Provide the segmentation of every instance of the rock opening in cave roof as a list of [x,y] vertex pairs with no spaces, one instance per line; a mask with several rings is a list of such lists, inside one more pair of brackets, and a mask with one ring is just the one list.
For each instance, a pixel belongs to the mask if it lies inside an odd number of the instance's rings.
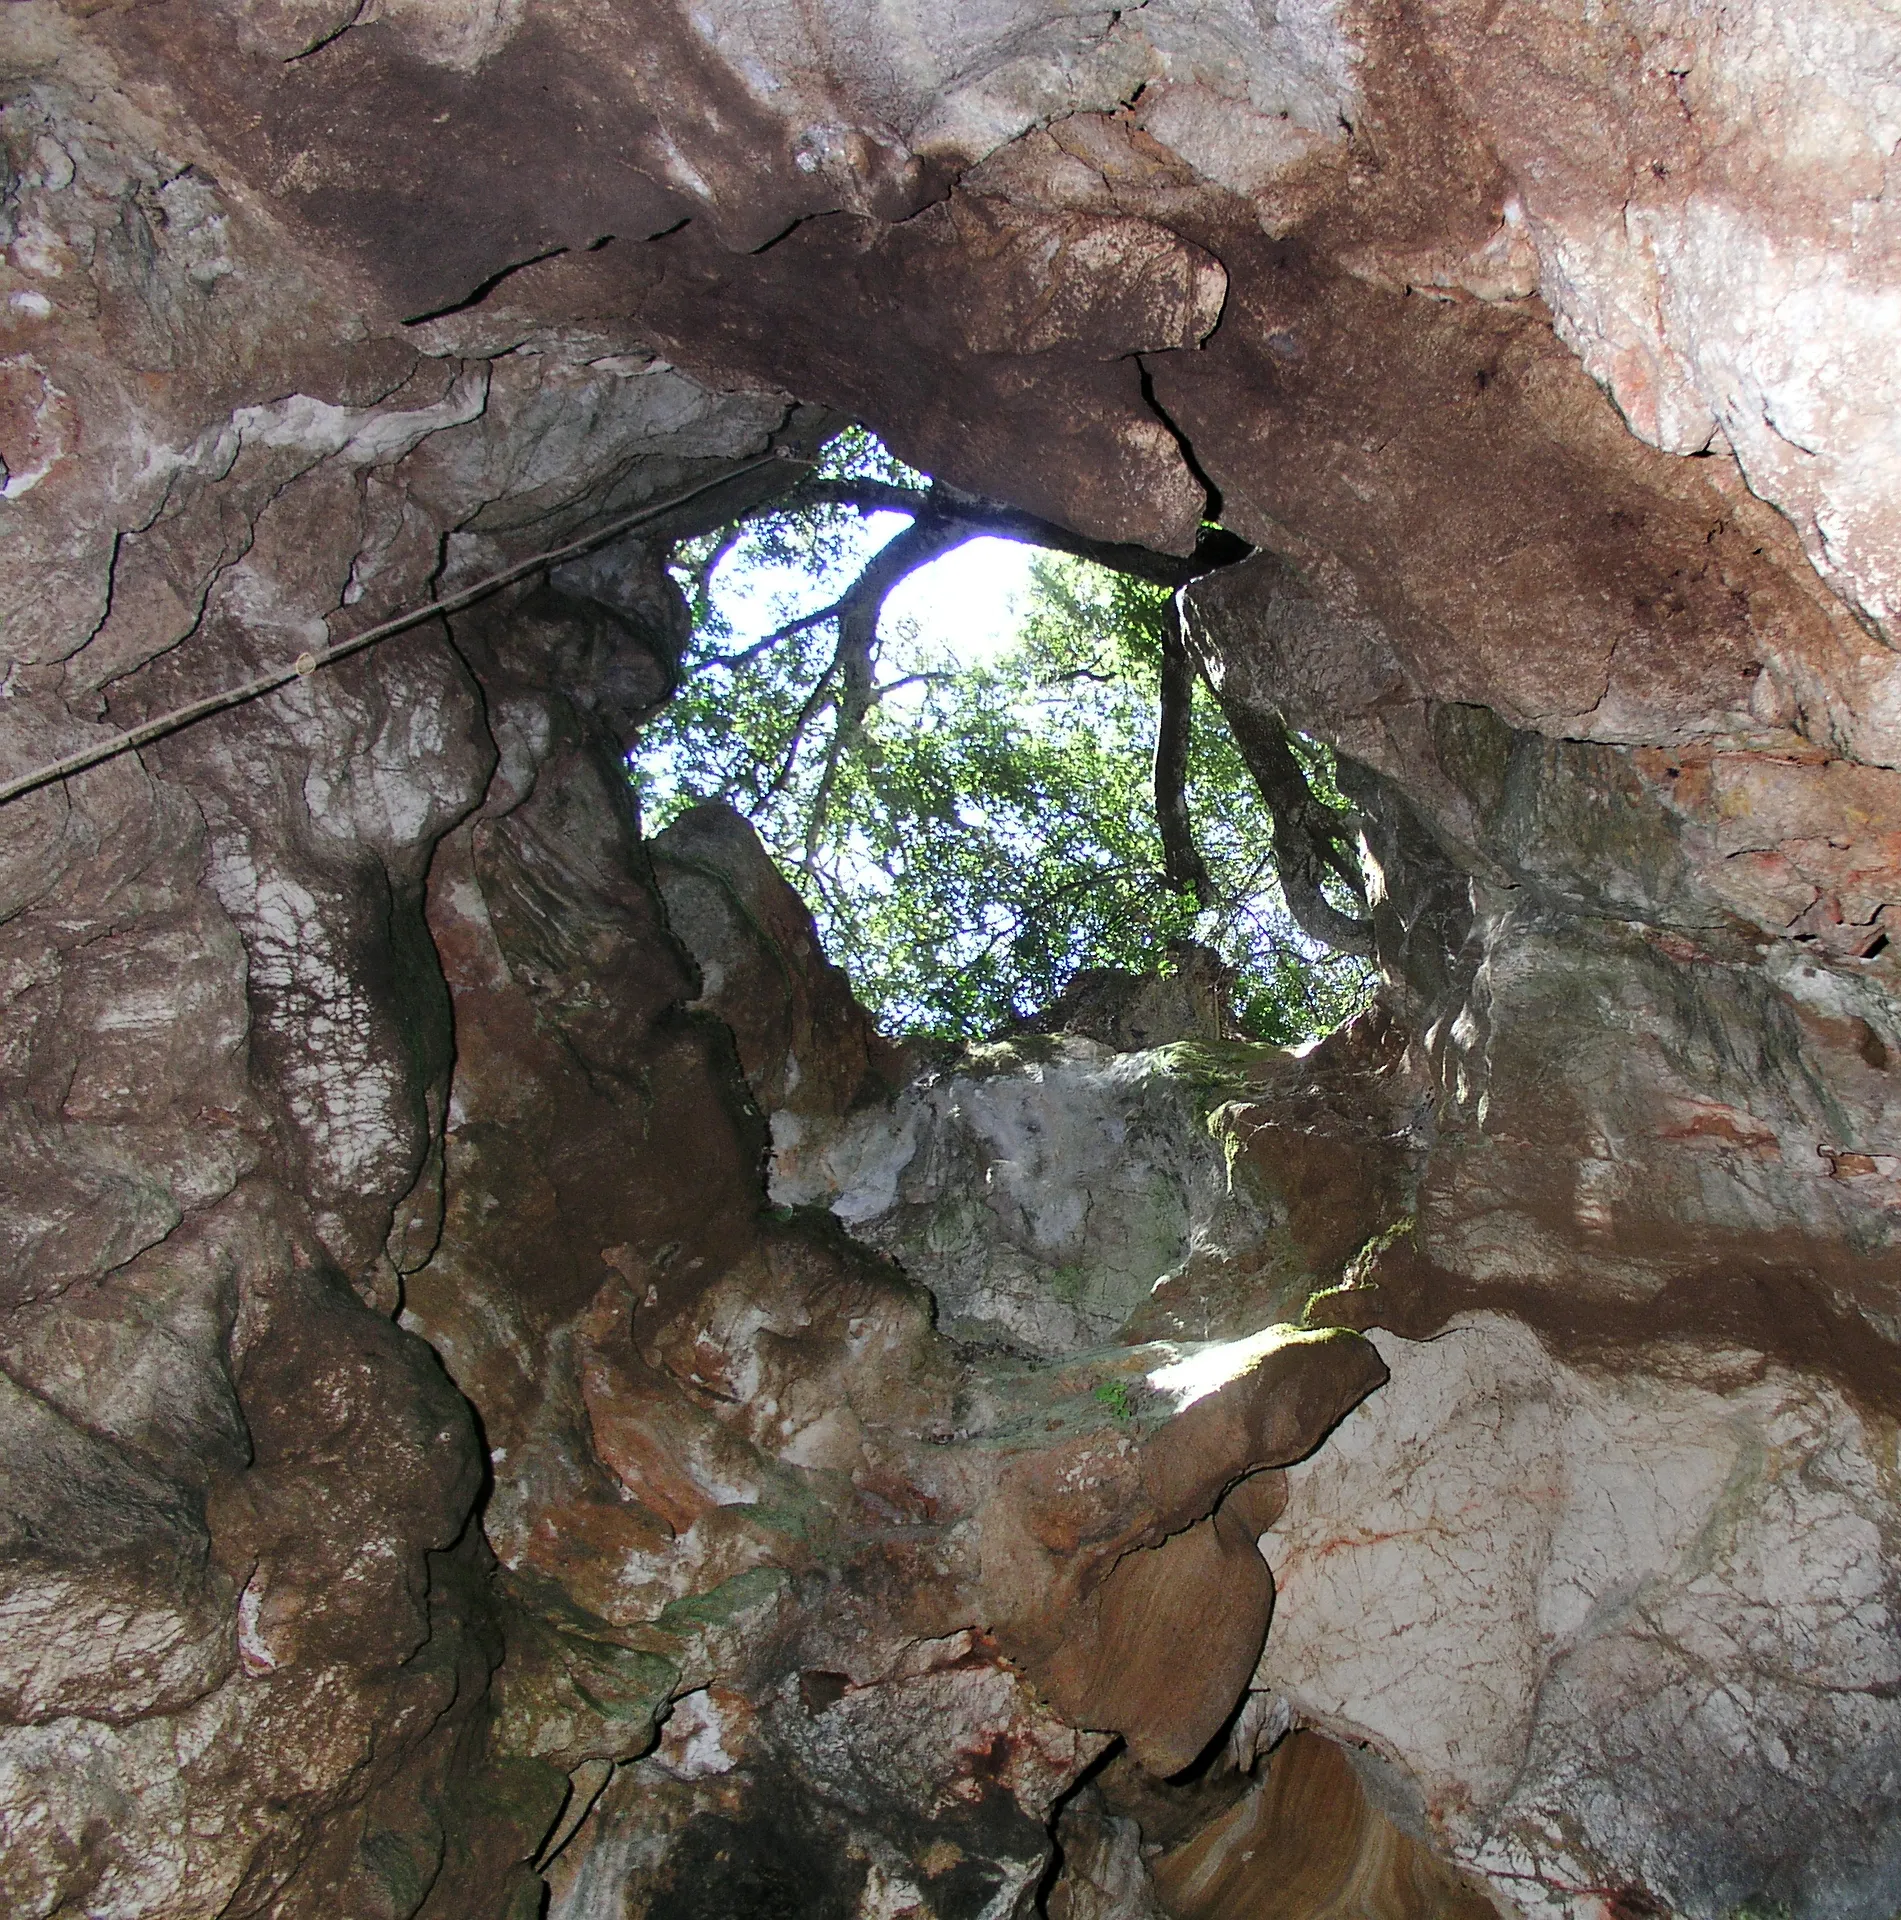
[[[1316,1039],[1364,1005],[1372,971],[1358,950],[1339,951],[1310,930],[1319,911],[1366,930],[1366,881],[1355,820],[1324,745],[1257,719],[1237,734],[1204,690],[1201,714],[1174,595],[1195,579],[1246,557],[1246,544],[1210,524],[1190,561],[1074,536],[906,469],[873,436],[854,428],[835,437],[803,478],[752,515],[676,544],[669,565],[693,612],[677,698],[644,732],[629,758],[645,813],[661,828],[694,805],[727,805],[745,817],[812,907],[824,946],[887,1027],[970,1037],[1001,1031],[1155,973],[1196,980],[1206,1004],[1200,1026],[1151,1037]],[[950,605],[938,596],[967,580],[976,589]]]

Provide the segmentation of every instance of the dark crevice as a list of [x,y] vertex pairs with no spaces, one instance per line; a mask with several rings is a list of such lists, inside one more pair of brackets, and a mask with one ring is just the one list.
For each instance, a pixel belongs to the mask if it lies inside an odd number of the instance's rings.
[[466,296],[436,308],[404,319],[403,326],[416,326],[469,310],[479,305],[501,284],[519,271],[566,254],[570,249],[564,245],[552,247],[503,267],[483,280]]
[[754,256],[762,256],[775,248],[814,219],[823,217],[817,214],[802,214],[790,220],[788,224],[749,250]]
[[300,51],[284,59],[283,65],[290,66],[310,58],[337,41],[359,24],[368,5],[368,0],[360,0],[347,19]]
[[1219,522],[1223,506],[1222,492],[1202,467],[1186,434],[1161,404],[1156,394],[1152,372],[1144,355],[1135,356],[1143,401],[1173,439],[1189,471],[1205,493],[1204,519]]
[[1098,1779],[1125,1748],[1125,1741],[1118,1735],[1051,1801],[1046,1820],[1051,1849],[1044,1871],[1037,1884],[1029,1912],[1040,1919],[1048,1914],[1048,1902],[1062,1876],[1066,1864],[1065,1853],[1058,1830],[1065,1810]]

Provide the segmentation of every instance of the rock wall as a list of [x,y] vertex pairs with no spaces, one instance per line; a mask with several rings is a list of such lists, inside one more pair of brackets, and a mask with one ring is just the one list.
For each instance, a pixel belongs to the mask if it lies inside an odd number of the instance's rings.
[[1642,1371],[1567,1364],[1521,1321],[1467,1314],[1426,1344],[1378,1336],[1393,1382],[1292,1480],[1290,1504],[1265,1541],[1283,1601],[1256,1686],[1284,1695],[1302,1721],[1361,1743],[1400,1768],[1387,1793],[1524,1912],[1559,1913],[1639,1888],[1677,1912],[1729,1912],[1753,1906],[1875,1916],[1897,1899],[1895,1760],[1901,1725],[1894,1702],[1893,1420],[1861,1414],[1833,1383],[1738,1350],[1671,1342]]
[[[533,1914],[862,1913],[1191,1910],[1199,1885],[1266,1913],[1231,1836],[1351,1823],[1365,1889],[1424,1912],[1464,1870],[1522,1912],[1886,1915],[1900,1898],[1889,1669],[1896,1369],[1898,757],[1894,28],[1879,8],[1245,7],[629,7],[11,2],[0,16],[0,773],[10,777],[695,486],[637,537],[0,810],[4,1481],[0,1888],[19,1914]],[[673,683],[684,627],[660,545],[746,505],[846,415],[931,472],[1100,535],[1184,551],[1211,508],[1262,551],[1190,595],[1187,624],[1216,697],[1278,712],[1337,748],[1379,875],[1382,1010],[1303,1060],[1055,1037],[936,1068],[880,1042],[809,953],[785,970],[722,935],[719,860],[644,844],[616,765]],[[1319,1766],[1163,1790],[1221,1729],[1249,1697],[1353,1747],[1359,1802]],[[768,945],[806,937],[780,898]]]
[[[1697,1188],[1655,1147],[1608,1192],[1597,1218],[1541,1225],[1503,1175],[1488,1176],[1486,1210],[1456,1187],[1434,1194],[1440,1160],[1475,1151],[1519,1167],[1529,1141],[1463,1141],[1452,1102],[1408,1107],[1425,1072],[1375,1012],[1301,1061],[1267,1047],[1179,1043],[1120,1055],[1078,1036],[983,1046],[931,1061],[906,1089],[774,1132],[773,1191],[819,1201],[932,1288],[944,1326],[968,1338],[1060,1355],[1088,1344],[1088,1310],[1123,1315],[1119,1338],[1224,1333],[1286,1317],[1415,1331],[1373,1333],[1391,1379],[1288,1477],[1289,1498],[1258,1515],[1275,1581],[1274,1623],[1231,1741],[1317,1728],[1354,1755],[1368,1808],[1305,1806],[1285,1763],[1164,1852],[1167,1814],[1089,1786],[1067,1806],[1052,1914],[1292,1913],[1457,1908],[1462,1871],[1517,1912],[1555,1914],[1646,1899],[1687,1914],[1774,1910],[1884,1916],[1897,1900],[1894,1510],[1897,1426],[1874,1331],[1851,1337],[1820,1273],[1774,1274],[1763,1242],[1797,1218],[1791,1196],[1750,1235],[1739,1214],[1763,1189],[1704,1170]],[[1621,1051],[1599,1004],[1512,1020],[1533,1033],[1547,1099],[1561,1051],[1591,1019],[1597,1071],[1669,1116],[1657,1011]],[[1544,989],[1580,999],[1594,959],[1577,929],[1544,967]],[[1128,1195],[1169,1195],[1169,1231],[1146,1244],[1126,1230]],[[1693,1006],[1709,1044],[1723,1034],[1725,979]],[[1662,1223],[1617,1218],[1641,1177]],[[1197,1665],[1192,1640],[1165,1663],[1183,1686]],[[1819,1260],[1830,1229],[1812,1212],[1805,1238]],[[1078,1298],[1066,1251],[1102,1292]],[[1564,1157],[1565,1197],[1590,1176]],[[1759,1072],[1752,1104],[1768,1112],[1774,1089]]]

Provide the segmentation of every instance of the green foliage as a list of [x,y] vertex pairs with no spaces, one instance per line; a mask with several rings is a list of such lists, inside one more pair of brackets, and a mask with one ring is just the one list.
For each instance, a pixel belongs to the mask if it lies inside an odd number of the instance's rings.
[[[1272,877],[1270,820],[1210,698],[1196,703],[1189,790],[1197,837],[1220,898],[1209,911],[1164,886],[1151,783],[1165,590],[1080,561],[1044,555],[1035,563],[1029,612],[1018,641],[993,660],[965,665],[926,649],[903,621],[884,623],[878,687],[862,726],[828,766],[837,688],[824,682],[836,637],[830,622],[799,629],[766,646],[740,641],[717,583],[737,578],[750,590],[754,626],[779,625],[835,601],[899,522],[830,506],[760,516],[733,533],[683,545],[675,564],[697,615],[685,689],[644,738],[633,771],[644,809],[657,826],[688,803],[719,796],[747,814],[814,910],[832,955],[888,1028],[967,1038],[993,1032],[1049,1003],[1079,966],[1160,967],[1173,940],[1200,939],[1238,967],[1237,1013],[1251,1035],[1285,1043],[1328,1030],[1364,1003],[1367,968],[1315,947],[1289,921]],[[866,434],[832,443],[836,470],[921,485]],[[1327,755],[1305,747],[1309,770],[1323,791],[1332,787]]]
[[[867,540],[863,516],[851,506],[820,505],[793,512],[768,512],[677,545],[672,566],[687,592],[695,629],[695,654],[702,659],[717,655],[719,644],[734,638],[733,621],[713,589],[715,575],[784,575],[774,624],[793,611],[792,600],[812,605],[825,604],[847,585],[866,555],[890,533]],[[928,488],[929,479],[895,458],[866,430],[853,426],[830,440],[814,470],[817,477],[870,479],[912,488]],[[821,649],[816,643],[807,651],[830,655],[829,636]]]
[[1098,1383],[1093,1389],[1093,1398],[1108,1408],[1118,1419],[1131,1420],[1135,1417],[1131,1386],[1126,1380]]

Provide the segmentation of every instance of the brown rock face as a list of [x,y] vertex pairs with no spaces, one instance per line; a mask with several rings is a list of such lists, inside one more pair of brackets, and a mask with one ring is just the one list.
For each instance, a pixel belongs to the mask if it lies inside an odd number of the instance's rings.
[[[709,489],[577,562],[0,808],[0,1905],[25,1916],[855,1916],[1465,1913],[1473,1875],[1524,1913],[1887,1920],[1901,1902],[1895,1459],[1901,1295],[1901,675],[1892,19],[1871,8],[1236,7],[865,9],[858,5],[15,4],[0,19],[0,775],[12,778],[690,488]],[[621,756],[676,684],[687,621],[663,548],[754,502],[842,415],[938,476],[1097,536],[1184,553],[1213,514],[1260,551],[1187,595],[1184,622],[1213,697],[1328,740],[1363,821],[1384,990],[1376,1012],[1299,1060],[1233,1046],[1208,995],[1087,982],[1045,1033],[919,1079],[816,951],[809,915],[725,816],[643,836]]]
[[1154,1878],[1168,1914],[1187,1920],[1279,1920],[1279,1916],[1326,1916],[1373,1913],[1395,1917],[1434,1916],[1434,1920],[1491,1920],[1496,1910],[1481,1894],[1464,1885],[1371,1804],[1343,1751],[1308,1733],[1294,1732],[1276,1749],[1256,1790],[1192,1840],[1158,1862]]
[[842,971],[826,962],[811,912],[774,865],[750,823],[723,803],[707,803],[684,811],[651,843],[655,870],[671,930],[702,965],[701,1005],[731,1030],[751,1095],[766,1113],[836,1118],[889,1094],[906,1077],[902,1051],[877,1032]]
[[[1091,1597],[1083,1617],[1039,1670],[1050,1692],[1075,1720],[1121,1730],[1135,1759],[1158,1776],[1179,1773],[1191,1764],[1228,1719],[1258,1660],[1272,1611],[1274,1581],[1255,1543],[1272,1519],[1277,1499],[1263,1484],[1274,1476],[1257,1472],[1233,1487],[1213,1513],[1153,1548],[1139,1549],[1118,1559]],[[1155,1654],[1185,1633],[1192,1637],[1195,1664],[1189,1677]]]

